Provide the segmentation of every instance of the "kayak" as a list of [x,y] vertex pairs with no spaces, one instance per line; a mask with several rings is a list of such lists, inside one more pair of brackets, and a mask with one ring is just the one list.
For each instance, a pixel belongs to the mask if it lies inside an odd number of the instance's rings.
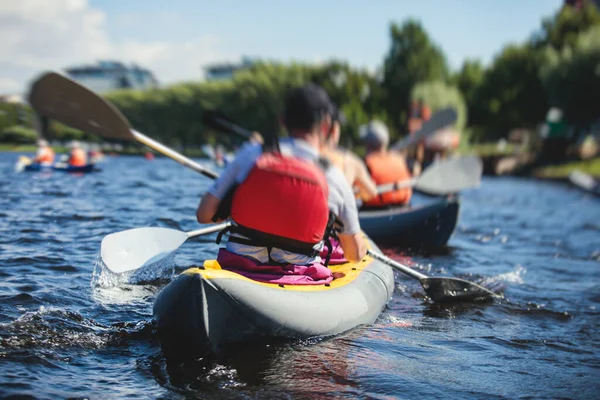
[[[373,240],[380,244],[389,244],[414,249],[435,249],[445,246],[456,228],[460,207],[459,199],[453,196],[441,197],[417,196],[413,195],[413,204],[408,206],[389,207],[384,209],[362,209],[359,213],[360,224],[365,233]],[[419,199],[415,205],[414,199]]]
[[569,181],[575,186],[587,192],[595,195],[600,197],[600,183],[590,175],[580,171],[575,170],[569,174]]
[[[286,285],[256,281],[229,270],[223,270],[216,260],[205,261],[202,267],[191,268],[183,272],[160,292],[155,301],[153,310],[163,353],[169,359],[181,359],[201,357],[209,353],[217,354],[229,345],[257,340],[274,339],[303,339],[337,335],[363,324],[373,324],[391,298],[394,288],[393,270],[387,265],[366,255],[360,262],[354,263],[347,262],[329,267],[336,278],[327,285]],[[370,248],[379,251],[375,244],[369,241]]]
[[52,165],[32,164],[24,166],[24,171],[60,171],[72,173],[87,173],[92,172],[99,171],[99,169],[95,167],[95,164],[87,164],[83,166],[73,166],[56,164]]

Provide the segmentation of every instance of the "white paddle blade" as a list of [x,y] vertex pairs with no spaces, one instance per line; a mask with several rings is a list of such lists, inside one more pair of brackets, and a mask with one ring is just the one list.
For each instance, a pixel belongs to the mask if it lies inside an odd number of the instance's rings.
[[416,188],[426,193],[443,195],[445,194],[456,193],[462,190],[479,187],[483,170],[483,164],[481,160],[478,156],[467,156],[458,158],[443,160],[435,163],[424,171],[417,181]]
[[102,241],[101,246],[101,256],[102,260],[109,270],[115,273],[121,273],[138,269],[145,265],[158,261],[166,257],[180,247],[188,238],[188,233],[172,229],[155,227],[147,227],[128,230],[107,235]]
[[595,180],[592,176],[577,170],[574,171],[569,174],[569,180],[574,184],[585,189],[590,191],[594,190],[597,185]]
[[457,114],[455,110],[451,108],[447,108],[437,112],[427,121],[423,122],[421,129],[406,137],[394,145],[390,147],[392,150],[399,151],[417,144],[421,140],[441,129],[455,123],[457,119]]

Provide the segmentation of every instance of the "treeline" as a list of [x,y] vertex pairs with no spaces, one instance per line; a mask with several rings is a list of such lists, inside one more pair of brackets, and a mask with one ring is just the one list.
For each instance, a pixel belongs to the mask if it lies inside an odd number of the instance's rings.
[[[561,108],[570,124],[583,131],[600,118],[600,11],[589,1],[580,9],[567,6],[542,22],[540,29],[523,43],[509,45],[502,49],[487,68],[476,60],[467,60],[458,71],[450,71],[444,51],[433,42],[421,24],[413,19],[390,26],[391,45],[376,74],[354,68],[344,62],[333,61],[323,65],[291,64],[263,61],[246,70],[237,72],[231,80],[183,83],[149,91],[120,91],[106,95],[130,120],[137,129],[172,146],[191,147],[218,142],[231,145],[236,139],[207,129],[202,123],[202,111],[208,109],[218,109],[245,127],[262,132],[280,131],[279,117],[285,93],[291,88],[311,81],[323,85],[335,102],[341,106],[347,120],[344,130],[348,146],[358,142],[358,126],[375,117],[387,122],[394,136],[406,135],[410,100],[421,99],[434,111],[445,106],[454,106],[459,112],[458,129],[464,131],[471,142],[485,142],[504,137],[513,128],[533,129],[544,120],[548,109],[553,106]],[[55,123],[51,131],[56,138],[86,135]]]

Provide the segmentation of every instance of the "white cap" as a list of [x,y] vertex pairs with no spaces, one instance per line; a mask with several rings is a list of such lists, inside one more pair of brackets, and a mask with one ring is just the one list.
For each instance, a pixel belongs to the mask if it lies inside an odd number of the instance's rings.
[[38,139],[37,144],[37,145],[41,147],[44,146],[48,146],[48,142],[45,139],[42,138]]
[[77,148],[81,148],[81,144],[77,141],[75,140],[71,142],[70,141],[69,148],[73,149]]
[[387,126],[382,122],[377,120],[373,120],[367,124],[359,127],[359,135],[362,140],[368,145],[375,146],[387,146],[389,143],[389,132]]

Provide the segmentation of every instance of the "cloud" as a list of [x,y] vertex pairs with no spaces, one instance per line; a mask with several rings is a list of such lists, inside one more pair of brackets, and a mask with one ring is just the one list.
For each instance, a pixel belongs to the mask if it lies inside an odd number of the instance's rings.
[[134,62],[152,70],[161,83],[168,83],[180,80],[202,79],[201,67],[206,64],[231,58],[217,51],[219,42],[215,36],[209,35],[202,36],[183,42],[172,43],[167,41],[149,42],[134,40],[111,41],[106,26],[107,15],[101,10],[91,7],[86,0],[20,0],[0,2],[0,75],[0,93],[19,91],[24,91],[30,80],[43,70],[60,69],[77,64],[92,63],[99,59],[113,59],[128,63]]

